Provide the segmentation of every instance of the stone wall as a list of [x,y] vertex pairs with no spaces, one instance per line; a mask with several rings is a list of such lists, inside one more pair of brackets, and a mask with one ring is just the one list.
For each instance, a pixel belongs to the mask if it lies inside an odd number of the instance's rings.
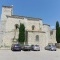
[[1,20],[6,20],[6,15],[11,16],[13,14],[13,10],[11,9],[13,9],[12,6],[7,7],[9,6],[2,6],[2,9]]
[[46,41],[47,39],[46,43],[48,44],[49,43],[51,39],[50,38],[50,26],[46,24],[43,24],[43,31],[47,32],[46,33]]
[[56,30],[54,29],[50,31],[51,43],[57,43],[56,40]]
[[[36,32],[38,31],[34,32],[35,31],[31,32],[28,32],[28,44],[32,45],[30,44],[37,45],[35,44],[40,45],[40,47],[45,47],[46,45],[46,37],[45,32]],[[36,35],[40,36],[39,37],[39,41],[36,40]]]

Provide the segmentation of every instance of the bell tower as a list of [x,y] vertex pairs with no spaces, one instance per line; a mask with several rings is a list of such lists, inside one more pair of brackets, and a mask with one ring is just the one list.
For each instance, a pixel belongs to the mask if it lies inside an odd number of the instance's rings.
[[1,36],[2,39],[2,43],[4,47],[3,39],[4,40],[5,33],[6,29],[6,26],[7,16],[12,16],[13,12],[13,6],[2,6],[2,10],[1,17],[1,23],[2,27],[1,25],[2,33],[2,38]]
[[13,13],[13,5],[11,6],[2,6],[2,9],[1,20],[6,20],[6,16],[11,16]]

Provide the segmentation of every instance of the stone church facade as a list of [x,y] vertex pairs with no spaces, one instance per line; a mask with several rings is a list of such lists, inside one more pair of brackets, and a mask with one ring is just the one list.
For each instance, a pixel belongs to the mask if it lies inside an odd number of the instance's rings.
[[[20,25],[20,23],[23,23],[25,26],[26,33],[25,38],[27,40],[26,43],[27,44],[31,45],[32,44],[36,45],[37,44],[41,46],[41,47],[45,47],[48,43],[56,43],[56,33],[55,35],[56,31],[57,30],[51,30],[50,25],[46,24],[44,24],[42,19],[38,18],[36,18],[24,16],[13,15],[13,6],[2,6],[2,12],[1,16],[2,30],[3,33],[2,38],[2,42],[3,46],[12,46],[10,45],[14,43],[12,42],[17,42],[18,37],[19,33],[19,29],[18,28],[15,33],[15,23],[16,24]],[[14,38],[15,35],[15,40],[13,40]]]

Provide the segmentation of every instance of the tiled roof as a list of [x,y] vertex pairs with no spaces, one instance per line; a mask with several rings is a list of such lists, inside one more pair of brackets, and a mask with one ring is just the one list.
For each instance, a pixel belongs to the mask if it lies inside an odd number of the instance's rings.
[[11,16],[6,16],[8,17],[17,18],[21,18],[22,19],[27,18],[29,20],[43,20],[39,18],[30,17],[24,16],[13,15]]

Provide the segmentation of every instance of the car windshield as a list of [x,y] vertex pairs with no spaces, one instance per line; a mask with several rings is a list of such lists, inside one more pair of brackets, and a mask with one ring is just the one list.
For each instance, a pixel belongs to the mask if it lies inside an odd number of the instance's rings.
[[30,45],[26,45],[24,46],[28,46]]
[[34,45],[37,47],[39,47],[39,45]]
[[52,45],[52,47],[55,47],[55,45]]
[[55,45],[47,45],[50,47],[55,47]]
[[21,46],[18,44],[14,45],[17,46]]
[[49,45],[47,46],[51,47],[51,45]]

